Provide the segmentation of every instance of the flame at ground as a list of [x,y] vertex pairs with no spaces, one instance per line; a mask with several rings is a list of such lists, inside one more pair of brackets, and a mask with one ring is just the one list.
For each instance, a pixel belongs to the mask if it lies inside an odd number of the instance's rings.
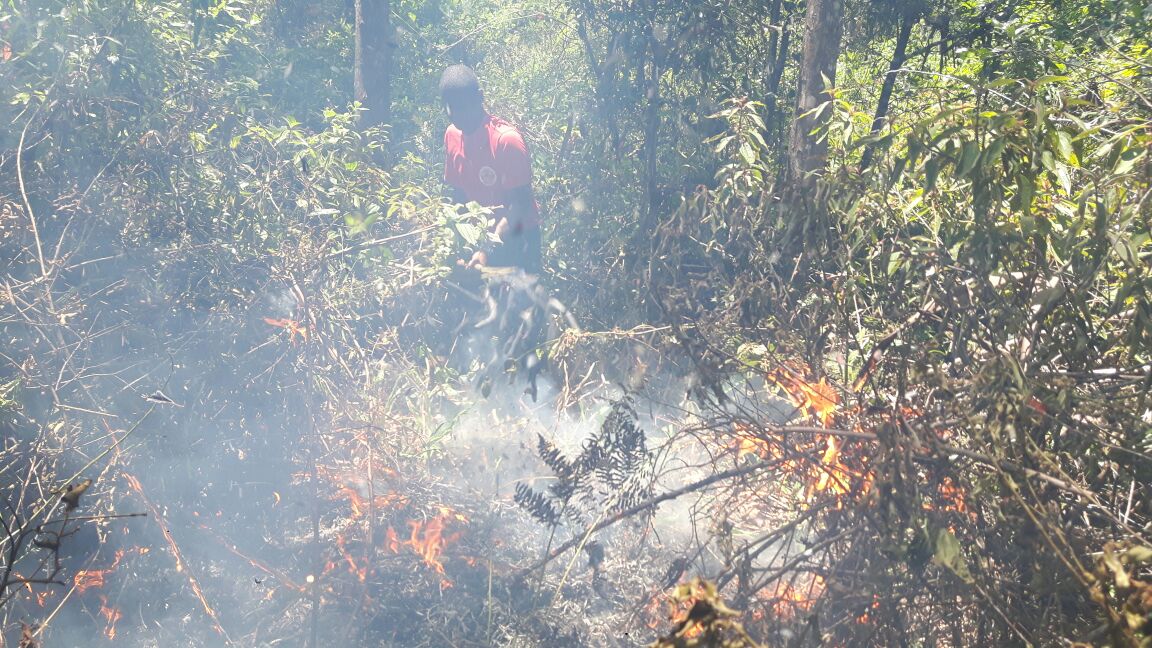
[[112,570],[78,570],[74,576],[74,583],[77,593],[82,594],[87,590],[94,588],[102,588],[105,584],[105,575]]
[[367,565],[358,565],[356,561],[347,549],[345,536],[342,534],[337,536],[336,540],[337,548],[344,561],[348,566],[349,573],[357,577],[360,582],[365,582],[368,573],[368,569]]
[[866,609],[856,618],[856,622],[860,624],[866,624],[871,623],[871,616],[870,612],[873,610],[878,610],[880,607],[879,597],[874,595],[871,605]]
[[956,485],[951,478],[946,476],[942,480],[938,489],[940,496],[944,503],[940,508],[943,510],[952,510],[963,514],[969,510],[966,501],[966,493],[961,487]]
[[126,551],[122,549],[115,552],[113,562],[107,568],[100,570],[81,569],[74,574],[73,581],[77,594],[82,594],[89,589],[105,587],[106,577],[116,570],[128,552],[136,553],[142,555],[148,553],[149,549],[145,547],[137,547]]
[[189,571],[185,571],[185,563],[179,546],[167,528],[166,517],[150,498],[138,478],[124,471],[122,475],[129,486],[138,496],[151,513],[151,517],[163,530],[163,536],[169,548],[170,553],[175,563],[174,567],[176,572],[185,574],[192,591],[212,622],[215,630],[230,643],[227,633],[223,627],[215,610],[209,603],[197,578]]
[[[117,550],[114,555],[113,562],[107,568],[98,570],[87,569],[78,571],[74,574],[73,582],[76,593],[80,596],[90,589],[99,589],[104,587],[108,576],[112,574],[120,565],[126,555],[130,554],[145,555],[151,550],[147,547],[135,547],[127,550]],[[114,640],[116,636],[116,625],[123,615],[121,611],[108,603],[107,595],[99,594],[100,606],[99,612],[106,622],[103,634],[109,640]],[[43,607],[43,601],[38,598],[38,603]]]
[[[669,621],[675,627],[682,627],[679,636],[686,639],[696,637],[703,633],[704,627],[699,623],[689,620],[689,614],[698,600],[694,597],[683,598],[662,593],[651,598],[644,608],[645,623],[652,631],[660,631]],[[678,589],[688,586],[682,584]]]
[[109,640],[114,640],[116,636],[116,624],[123,616],[122,612],[118,609],[109,605],[106,597],[101,594],[100,599],[101,603],[100,608],[100,614],[106,619],[106,626],[104,632],[104,636]]
[[[347,486],[341,486],[337,492],[337,499],[348,499],[353,519],[361,518],[369,512],[369,501],[354,488]],[[389,492],[385,494],[378,495],[371,501],[376,508],[399,507],[407,503],[407,498],[394,492]]]
[[[394,553],[400,553],[402,546],[409,546],[425,565],[433,569],[443,577],[445,573],[444,567],[440,559],[446,546],[462,537],[462,532],[445,535],[446,524],[451,521],[467,523],[466,517],[446,507],[441,506],[437,515],[426,521],[418,520],[409,520],[410,534],[407,540],[401,541],[394,528],[390,527],[386,531],[388,548]],[[451,582],[442,578],[442,586],[451,586]]]
[[264,317],[263,320],[266,324],[284,329],[288,332],[290,343],[295,344],[295,339],[298,334],[304,342],[308,342],[309,331],[307,327],[291,319],[285,318],[276,318]]

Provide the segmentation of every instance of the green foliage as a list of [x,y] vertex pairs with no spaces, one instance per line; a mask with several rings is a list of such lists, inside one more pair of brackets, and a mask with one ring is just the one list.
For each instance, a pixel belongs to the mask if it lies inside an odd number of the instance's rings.
[[[820,111],[833,111],[826,130],[834,163],[814,193],[792,198],[760,170],[762,143],[748,134],[748,103],[736,102],[721,114],[731,123],[718,152],[727,156],[712,191],[692,196],[658,231],[651,285],[667,311],[694,323],[677,334],[688,348],[713,350],[699,357],[720,369],[729,353],[744,372],[800,359],[838,383],[857,408],[846,428],[875,430],[882,453],[871,453],[874,552],[854,541],[844,564],[888,564],[854,586],[890,593],[917,579],[929,555],[955,579],[933,590],[941,603],[960,590],[979,600],[1004,586],[995,566],[1010,563],[1023,580],[1041,591],[1078,592],[1078,603],[1048,624],[1003,628],[1013,636],[1042,643],[1083,630],[1096,613],[1112,619],[1127,642],[1143,631],[1120,622],[1122,602],[1101,600],[1083,575],[1120,521],[1071,524],[1072,511],[1121,494],[1152,476],[1152,459],[1146,454],[1147,368],[1152,357],[1150,342],[1149,145],[1145,100],[1132,92],[1152,68],[1145,34],[1090,31],[1115,47],[1069,37],[1062,23],[1039,20],[1040,4],[983,31],[981,46],[964,53],[942,73],[931,74],[933,95],[904,95],[898,116],[877,135],[866,134],[869,117],[853,103],[868,91],[848,86]],[[935,494],[939,479],[965,477],[980,522],[944,512]],[[884,151],[882,162],[861,173],[856,163],[866,146]],[[919,463],[918,453],[943,453],[939,464]],[[911,90],[929,86],[924,78],[904,80]],[[1012,614],[1036,619],[1040,612],[1022,607]]]
[[[0,242],[7,273],[0,299],[5,346],[0,409],[25,415],[56,443],[68,429],[100,430],[105,421],[73,414],[122,408],[143,349],[197,349],[178,370],[194,394],[219,401],[210,423],[248,433],[250,392],[258,391],[270,409],[403,429],[395,456],[428,458],[453,427],[440,402],[464,399],[434,348],[453,309],[440,283],[458,258],[487,235],[489,211],[442,205],[436,76],[447,62],[475,63],[494,111],[522,127],[532,148],[552,286],[595,331],[652,323],[681,346],[652,335],[655,354],[690,357],[702,393],[723,394],[737,372],[747,383],[778,366],[803,366],[839,391],[838,425],[860,442],[843,457],[872,483],[870,492],[805,520],[802,526],[834,541],[791,566],[829,577],[811,619],[832,618],[825,640],[849,645],[909,643],[980,628],[986,645],[1080,639],[1103,621],[1117,645],[1145,644],[1148,485],[1152,480],[1148,366],[1152,363],[1152,156],[1149,8],[1136,0],[986,3],[852,3],[834,100],[820,107],[832,162],[811,192],[779,186],[802,33],[802,5],[789,2],[654,1],[393,2],[396,39],[393,124],[364,131],[351,90],[352,20],[345,4],[297,0],[12,2],[0,4],[0,75],[7,92],[0,113]],[[649,451],[629,409],[621,407],[574,459],[542,442],[539,453],[558,479],[547,493],[521,487],[517,501],[554,526],[581,489],[614,513],[650,494]],[[897,73],[892,108],[873,133],[874,109],[900,21],[913,22],[908,58]],[[717,589],[676,592],[714,602],[709,623],[728,624]],[[779,495],[754,482],[730,486],[742,498],[770,503]],[[741,402],[703,410],[725,425],[745,415]],[[742,604],[777,581],[740,581]],[[665,645],[697,644],[680,627]]]

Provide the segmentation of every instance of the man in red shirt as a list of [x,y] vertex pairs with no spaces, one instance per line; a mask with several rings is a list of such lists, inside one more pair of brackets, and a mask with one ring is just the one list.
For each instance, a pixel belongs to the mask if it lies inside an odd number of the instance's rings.
[[535,274],[541,270],[541,244],[538,209],[532,190],[531,160],[522,136],[516,128],[485,110],[479,82],[473,70],[465,65],[452,65],[445,70],[439,84],[440,93],[451,123],[446,129],[444,140],[446,153],[444,179],[451,189],[453,200],[459,203],[474,202],[494,210],[493,232],[500,242],[481,246],[465,265],[471,268],[482,266],[514,266]]

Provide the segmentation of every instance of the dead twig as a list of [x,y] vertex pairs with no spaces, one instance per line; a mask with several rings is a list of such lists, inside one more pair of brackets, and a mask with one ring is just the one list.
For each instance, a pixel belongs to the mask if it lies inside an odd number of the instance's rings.
[[551,550],[546,556],[529,567],[521,570],[518,575],[522,577],[545,566],[557,557],[578,546],[590,535],[662,503],[705,488],[719,482],[747,475],[778,466],[776,462],[770,463],[759,463],[732,469],[712,475],[706,478],[651,498],[603,519],[568,541]]

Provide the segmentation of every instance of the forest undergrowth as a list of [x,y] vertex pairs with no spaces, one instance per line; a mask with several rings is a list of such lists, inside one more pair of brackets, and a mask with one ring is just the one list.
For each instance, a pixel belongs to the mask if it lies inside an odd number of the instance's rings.
[[[0,645],[809,646],[1151,645],[1152,639],[1152,303],[1152,95],[1146,9],[1133,2],[850,3],[837,76],[804,136],[826,149],[821,170],[800,178],[787,171],[806,12],[792,3],[463,2],[392,2],[395,60],[389,121],[366,123],[367,106],[350,93],[360,37],[348,7],[304,0],[13,2],[0,4],[0,119],[0,433]],[[462,273],[454,264],[484,237],[487,213],[443,203],[438,142],[444,124],[430,79],[457,59],[478,65],[492,106],[520,123],[533,149],[548,268],[541,277]],[[484,323],[505,317],[549,328],[538,385],[507,365]]]

